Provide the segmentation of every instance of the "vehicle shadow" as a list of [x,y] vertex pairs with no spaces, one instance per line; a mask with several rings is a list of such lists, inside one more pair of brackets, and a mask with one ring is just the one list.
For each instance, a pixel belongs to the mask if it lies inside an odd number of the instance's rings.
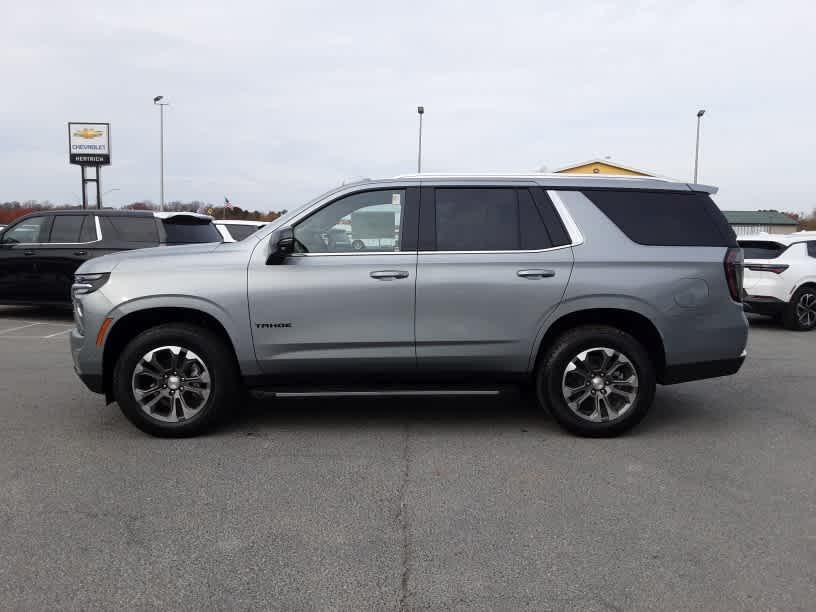
[[70,305],[55,305],[51,306],[0,306],[0,318],[15,320],[36,322],[43,321],[53,322],[56,321],[69,323],[73,320],[72,310]]
[[[558,425],[546,409],[542,409],[531,395],[509,392],[494,398],[424,398],[420,399],[390,398],[253,399],[213,435],[264,435],[268,431],[298,427],[320,429],[358,429],[362,427],[391,430],[400,430],[406,427],[430,427],[446,430],[457,429],[469,433],[481,431],[534,432],[546,435],[573,437]],[[712,414],[698,393],[683,393],[660,387],[655,402],[646,418],[625,436],[654,435],[675,429],[715,431],[728,426],[723,417]]]
[[466,427],[471,431],[476,428],[561,431],[546,411],[542,411],[534,402],[521,395],[511,392],[495,398],[424,398],[419,399],[389,398],[253,399],[220,432],[233,434],[243,432],[262,435],[265,429],[277,429],[295,426],[322,428],[356,428],[361,426],[391,429],[401,429],[407,426],[432,425],[436,427]]

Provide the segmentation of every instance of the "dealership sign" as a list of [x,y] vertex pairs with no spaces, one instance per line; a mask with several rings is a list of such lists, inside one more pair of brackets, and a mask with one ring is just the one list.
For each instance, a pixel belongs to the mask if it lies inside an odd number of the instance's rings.
[[110,123],[69,123],[69,163],[88,166],[110,165]]

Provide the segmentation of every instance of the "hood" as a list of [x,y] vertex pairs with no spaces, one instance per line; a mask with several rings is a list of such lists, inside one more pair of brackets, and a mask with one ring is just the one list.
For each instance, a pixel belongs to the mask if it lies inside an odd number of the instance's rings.
[[114,253],[86,261],[78,268],[77,273],[109,273],[122,263],[132,262],[140,266],[160,267],[172,262],[174,266],[183,263],[186,257],[195,260],[196,256],[206,256],[225,244],[216,242],[174,246],[164,246],[133,250]]

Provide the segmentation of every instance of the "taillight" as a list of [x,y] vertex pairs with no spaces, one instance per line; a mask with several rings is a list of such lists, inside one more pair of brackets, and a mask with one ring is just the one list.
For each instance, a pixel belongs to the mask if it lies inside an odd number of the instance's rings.
[[731,296],[734,301],[738,302],[742,302],[743,282],[743,262],[744,260],[742,248],[729,248],[724,259],[724,267],[726,279]]
[[771,272],[776,274],[780,274],[789,268],[789,265],[779,264],[760,264],[748,263],[750,264],[745,264],[745,268],[753,271],[762,272]]

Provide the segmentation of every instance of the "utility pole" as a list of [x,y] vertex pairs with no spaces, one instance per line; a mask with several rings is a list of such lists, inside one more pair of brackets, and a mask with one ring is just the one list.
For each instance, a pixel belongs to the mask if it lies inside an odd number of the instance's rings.
[[421,173],[422,154],[422,126],[424,110],[424,106],[417,106],[417,112],[419,116],[419,129],[418,148],[417,171],[419,173]]
[[700,149],[700,131],[701,119],[704,114],[706,110],[702,109],[697,112],[696,144],[695,149],[694,174],[693,181],[696,185],[698,176],[699,147]]
[[155,105],[159,106],[160,110],[160,210],[164,210],[165,199],[164,192],[164,134],[163,119],[164,107],[170,103],[162,102],[163,96],[159,95],[159,96],[154,97],[153,101]]

